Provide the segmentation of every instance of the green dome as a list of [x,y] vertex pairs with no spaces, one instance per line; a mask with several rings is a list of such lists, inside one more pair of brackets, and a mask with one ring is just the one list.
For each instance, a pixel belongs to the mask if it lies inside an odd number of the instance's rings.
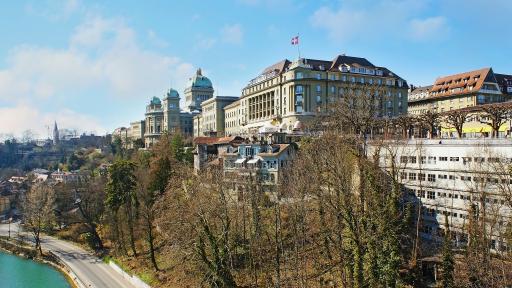
[[208,88],[213,88],[212,83],[208,78],[202,75],[201,70],[202,69],[198,69],[195,75],[191,78],[190,77],[189,87]]
[[150,102],[150,104],[155,105],[161,105],[161,102],[159,98],[155,96],[155,97],[152,98]]
[[170,88],[168,92],[166,93],[166,97],[169,98],[179,98],[179,93],[174,89]]

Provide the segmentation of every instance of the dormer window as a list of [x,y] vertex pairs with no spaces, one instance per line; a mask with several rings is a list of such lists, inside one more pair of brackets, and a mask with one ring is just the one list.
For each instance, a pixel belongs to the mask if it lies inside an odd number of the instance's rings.
[[339,71],[343,72],[347,72],[349,71],[349,67],[346,65],[343,64],[338,67]]

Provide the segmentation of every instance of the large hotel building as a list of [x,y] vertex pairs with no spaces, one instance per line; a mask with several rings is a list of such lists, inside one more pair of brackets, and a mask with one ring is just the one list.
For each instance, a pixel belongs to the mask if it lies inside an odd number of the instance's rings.
[[327,60],[299,59],[293,62],[285,59],[265,69],[245,87],[239,100],[225,107],[225,135],[238,135],[245,136],[258,134],[263,130],[274,130],[289,133],[294,133],[307,127],[306,123],[316,115],[326,111],[328,105],[344,95],[348,90],[361,85],[375,85],[383,90],[381,104],[382,116],[392,117],[407,113],[407,94],[408,86],[406,81],[392,72],[388,68],[376,66],[364,58],[339,55],[331,61]]

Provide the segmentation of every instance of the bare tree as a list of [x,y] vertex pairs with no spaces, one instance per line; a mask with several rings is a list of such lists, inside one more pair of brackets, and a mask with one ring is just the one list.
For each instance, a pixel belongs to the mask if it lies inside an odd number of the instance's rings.
[[483,118],[480,119],[480,122],[487,125],[491,127],[492,131],[492,137],[498,137],[499,130],[506,122],[511,116],[512,110],[512,104],[508,103],[497,103],[495,104],[491,104],[479,106],[478,107],[483,113]]
[[463,127],[467,120],[469,115],[470,115],[470,111],[466,109],[458,109],[454,110],[448,111],[443,114],[443,119],[446,124],[448,124],[448,128],[454,128],[457,132],[459,138],[462,138],[463,134]]
[[427,129],[430,135],[430,138],[436,138],[436,135],[440,125],[441,115],[437,112],[431,110],[427,110],[425,113],[421,114],[418,118],[419,121],[421,126]]
[[43,254],[41,246],[41,232],[46,229],[51,229],[54,217],[53,208],[55,201],[55,194],[53,189],[44,183],[40,183],[33,186],[24,196],[22,200],[23,224],[30,232],[33,236],[36,250],[38,250],[41,255]]

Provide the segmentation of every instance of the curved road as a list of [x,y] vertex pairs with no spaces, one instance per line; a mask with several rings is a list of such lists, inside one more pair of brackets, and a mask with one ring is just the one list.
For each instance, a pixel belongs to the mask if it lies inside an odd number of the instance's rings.
[[[63,240],[60,240],[53,237],[44,236],[42,239],[42,249],[51,251],[60,257],[63,262],[68,265],[75,274],[86,287],[97,288],[134,288],[136,287],[123,277],[123,276],[101,260],[89,252],[77,246]],[[0,235],[4,236],[8,236],[9,229],[8,224],[0,224]],[[18,236],[18,225],[11,223],[11,237]],[[32,238],[28,233],[22,233],[25,240],[31,240]]]

